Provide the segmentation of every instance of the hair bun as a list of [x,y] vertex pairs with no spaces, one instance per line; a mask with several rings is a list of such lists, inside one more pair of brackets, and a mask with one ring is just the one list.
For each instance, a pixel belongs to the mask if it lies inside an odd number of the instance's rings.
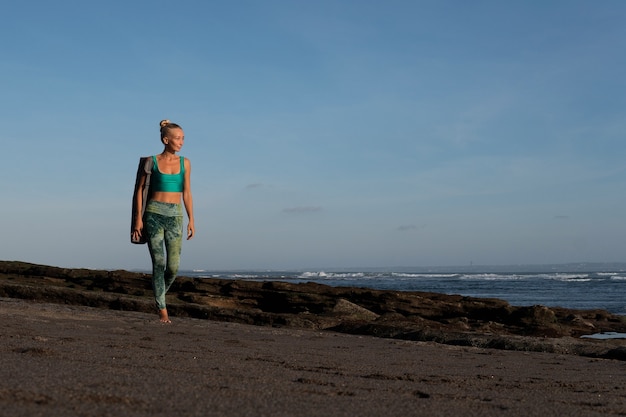
[[165,119],[160,122],[160,127],[162,128],[170,124],[171,123],[170,120],[166,119]]

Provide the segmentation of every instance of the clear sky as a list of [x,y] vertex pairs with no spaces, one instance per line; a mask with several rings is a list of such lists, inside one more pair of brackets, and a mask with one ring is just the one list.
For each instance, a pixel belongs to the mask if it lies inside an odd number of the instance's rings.
[[626,2],[619,0],[430,1],[390,0],[86,1],[11,1],[3,6],[0,30],[0,134],[4,149],[0,173],[0,258],[62,266],[119,269],[149,268],[147,248],[129,243],[131,199],[138,157],[162,152],[157,123],[165,117],[183,126],[187,140],[181,154],[191,159],[197,237],[183,245],[182,269],[262,269],[523,264],[625,261],[626,253]]

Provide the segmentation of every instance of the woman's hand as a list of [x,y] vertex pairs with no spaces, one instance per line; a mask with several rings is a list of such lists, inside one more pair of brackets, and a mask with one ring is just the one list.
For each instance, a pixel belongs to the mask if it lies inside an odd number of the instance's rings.
[[131,232],[131,239],[134,241],[139,241],[142,236],[143,224],[143,222],[141,218],[140,218],[135,221],[135,224],[132,231]]
[[187,230],[187,240],[189,240],[194,237],[195,230],[193,222],[192,221],[188,223]]

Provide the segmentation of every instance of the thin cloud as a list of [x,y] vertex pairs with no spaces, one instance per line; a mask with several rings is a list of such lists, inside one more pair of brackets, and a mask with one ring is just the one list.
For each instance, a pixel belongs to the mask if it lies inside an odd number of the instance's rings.
[[408,224],[410,225],[401,225],[395,230],[403,232],[407,231],[416,230],[419,228],[417,226],[413,224]]
[[265,185],[262,183],[251,183],[253,184],[249,184],[244,188],[249,189],[261,188]]
[[318,212],[322,211],[322,207],[318,206],[299,206],[295,207],[289,208],[284,208],[281,212],[288,213],[295,213],[293,214],[303,213]]
[[570,218],[568,215],[557,215],[553,218],[560,220],[566,220]]

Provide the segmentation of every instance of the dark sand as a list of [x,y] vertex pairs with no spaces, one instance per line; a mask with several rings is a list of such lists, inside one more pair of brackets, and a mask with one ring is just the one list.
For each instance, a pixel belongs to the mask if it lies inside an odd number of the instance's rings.
[[159,324],[156,315],[31,302],[0,297],[1,337],[0,416],[256,416],[542,416],[593,416],[626,415],[626,362],[569,355],[493,350],[357,336],[329,332],[263,327],[176,317],[171,325]]

